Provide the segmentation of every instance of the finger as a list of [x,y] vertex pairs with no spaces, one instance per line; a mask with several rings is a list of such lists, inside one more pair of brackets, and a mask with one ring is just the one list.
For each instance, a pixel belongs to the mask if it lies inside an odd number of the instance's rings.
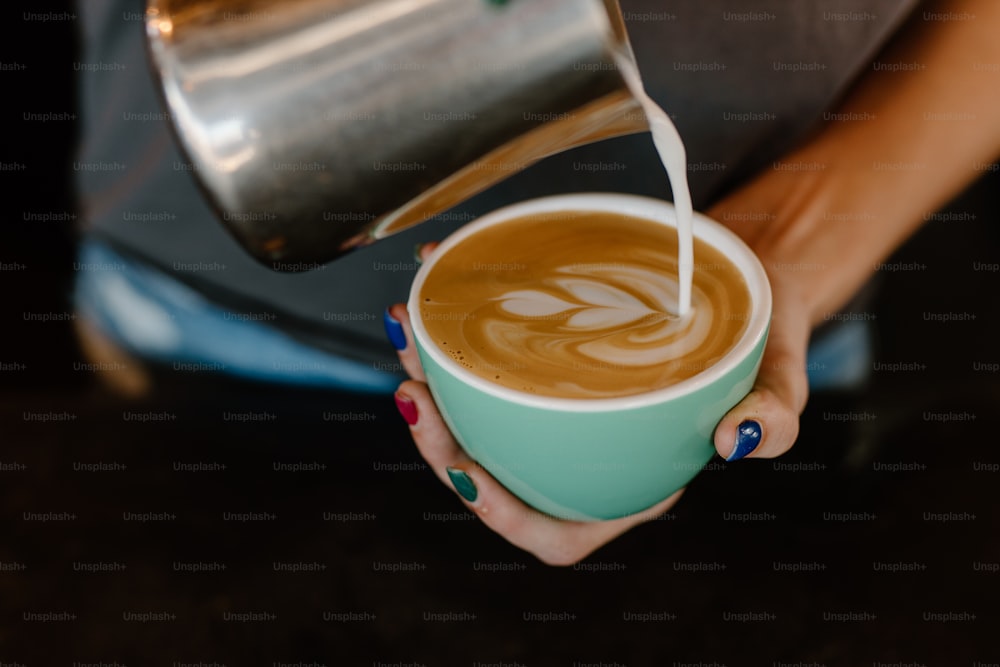
[[[425,383],[413,380],[409,380],[402,383],[397,390],[396,397],[397,405],[410,427],[411,434],[421,455],[442,482],[450,485],[450,479],[446,471],[448,466],[458,463],[472,464],[471,460],[457,442],[441,416]],[[413,405],[407,407],[407,402]]]
[[756,387],[745,399],[721,420],[715,431],[715,446],[719,454],[729,462],[747,458],[773,458],[785,453],[793,446],[798,435],[798,413],[792,410],[771,391]]
[[414,251],[414,255],[416,260],[421,263],[427,261],[440,244],[439,242],[434,241],[428,242],[417,244]]
[[[405,304],[394,304],[386,309],[383,317],[386,334],[390,341],[396,349],[404,369],[411,378],[421,381],[426,381],[413,341],[412,327]],[[414,256],[418,261],[423,262],[435,251],[439,244],[435,241],[416,245],[414,249]]]
[[411,323],[405,304],[397,303],[388,307],[384,314],[384,323],[387,336],[397,350],[397,354],[404,369],[411,378],[424,383],[426,378],[421,365],[414,341]]
[[442,419],[425,384],[407,380],[397,392],[413,403],[411,431],[419,451],[440,479],[456,490],[467,506],[490,528],[515,545],[533,554],[545,563],[553,565],[567,565],[577,562],[602,545],[638,524],[661,515],[680,498],[681,491],[644,512],[612,521],[594,522],[580,522],[559,520],[533,509],[514,496],[462,450]]
[[806,371],[806,351],[808,336],[808,321],[799,314],[779,312],[776,298],[776,311],[772,321],[771,333],[763,356],[759,373],[751,393],[725,415],[715,430],[714,444],[720,456],[730,461],[746,458],[774,458],[786,452],[795,444],[799,429],[799,419],[808,398],[808,381]]
[[516,546],[529,552],[548,565],[567,566],[581,561],[597,549],[639,524],[661,515],[680,498],[680,491],[643,513],[609,521],[583,522],[561,520],[542,513],[528,506],[514,496],[484,469],[476,464],[466,465],[458,463],[450,467],[455,486],[475,489],[474,495],[461,494],[466,504],[490,528]]

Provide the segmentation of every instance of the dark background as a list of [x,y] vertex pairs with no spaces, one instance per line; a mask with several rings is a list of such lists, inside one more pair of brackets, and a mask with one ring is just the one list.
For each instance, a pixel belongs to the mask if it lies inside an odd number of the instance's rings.
[[[69,187],[74,122],[25,122],[21,112],[73,110],[74,22],[26,23],[10,8],[1,61],[23,63],[26,70],[0,72],[4,90],[1,161],[25,168],[0,172],[4,196],[1,261],[0,482],[0,665],[224,663],[228,665],[318,664],[519,665],[968,665],[1000,663],[998,502],[997,406],[1000,402],[997,362],[997,272],[974,267],[998,262],[998,174],[989,174],[947,209],[975,220],[932,221],[891,259],[927,268],[881,272],[873,308],[878,364],[922,364],[912,371],[874,370],[868,389],[848,395],[816,395],[805,412],[798,447],[780,461],[712,462],[666,519],[640,527],[571,568],[548,568],[480,526],[422,464],[389,398],[363,399],[339,394],[268,388],[188,374],[161,373],[152,396],[125,400],[105,390],[97,374],[73,369],[82,359],[69,322],[25,321],[24,312],[70,313],[74,222],[24,221],[22,211],[75,211]],[[273,413],[270,422],[245,425],[223,420],[225,411]],[[25,413],[67,413],[74,418],[57,424],[27,421]],[[275,462],[323,464],[317,472],[277,472]],[[65,512],[72,520],[44,522],[25,520],[25,512]],[[125,415],[148,412],[173,414],[171,422],[140,423]],[[177,462],[226,465],[215,472],[177,472]],[[75,464],[101,462],[126,466],[116,472],[83,472]],[[318,563],[314,572],[276,572],[275,563]],[[972,320],[941,322],[924,319],[927,312],[976,315]],[[242,511],[274,514],[271,520],[238,522],[225,517]],[[178,572],[177,563],[211,563],[215,572]],[[167,514],[166,521],[124,520],[131,512]],[[231,615],[248,612],[275,616],[243,623]],[[26,620],[45,613],[70,615],[62,621]],[[126,620],[145,613],[166,614],[161,621]],[[112,571],[80,572],[89,563]],[[858,520],[838,520],[833,514],[855,513]],[[33,11],[67,9],[59,2]]]

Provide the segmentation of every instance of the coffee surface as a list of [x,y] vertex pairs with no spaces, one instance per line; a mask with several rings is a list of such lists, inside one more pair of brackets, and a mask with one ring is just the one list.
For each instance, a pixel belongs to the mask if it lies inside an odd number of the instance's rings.
[[646,220],[606,212],[561,212],[541,214],[504,222],[466,238],[437,261],[420,290],[420,314],[431,339],[460,365],[487,380],[518,391],[565,398],[602,398],[633,395],[672,385],[707,369],[735,345],[747,325],[752,300],[740,271],[716,249],[696,238],[691,311],[684,317],[677,317],[678,285],[677,236],[675,229]]

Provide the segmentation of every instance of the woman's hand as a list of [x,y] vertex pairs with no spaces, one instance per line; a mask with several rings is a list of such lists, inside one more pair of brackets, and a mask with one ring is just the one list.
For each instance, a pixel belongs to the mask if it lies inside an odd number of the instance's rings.
[[[796,441],[798,418],[807,400],[806,349],[811,328],[835,314],[872,275],[878,265],[927,218],[978,176],[976,166],[992,162],[1000,152],[1000,73],[983,65],[1000,59],[1000,42],[994,38],[1000,27],[1000,5],[994,0],[938,0],[924,4],[879,61],[921,64],[918,71],[896,72],[881,67],[863,77],[832,118],[865,118],[859,122],[828,121],[805,145],[762,171],[749,183],[711,208],[707,214],[731,228],[755,251],[770,276],[774,307],[770,337],[754,390],[721,421],[715,432],[716,449],[724,458],[773,457],[786,452]],[[941,122],[939,109],[962,109],[962,122]],[[973,17],[962,21],[926,20],[928,15]]]
[[[801,292],[803,264],[796,262],[782,263],[761,255],[761,249],[754,247],[754,238],[744,238],[758,254],[768,275],[772,293],[772,317],[768,340],[761,362],[760,369],[751,393],[725,415],[715,429],[714,442],[718,454],[729,462],[745,458],[772,458],[787,452],[796,441],[799,429],[799,419],[808,399],[808,381],[806,371],[807,346],[812,326],[811,311],[807,306],[808,295]],[[707,214],[715,220],[742,219],[747,211],[760,211],[767,184],[757,183],[716,204]],[[746,231],[734,226],[738,235]]]
[[467,506],[490,528],[515,545],[533,554],[548,565],[570,565],[583,559],[596,549],[637,525],[662,515],[679,499],[682,490],[642,513],[615,520],[599,522],[580,522],[559,520],[532,509],[515,497],[464,452],[446,426],[429,392],[413,341],[408,314],[403,304],[395,304],[387,310],[387,328],[395,346],[403,345],[398,356],[411,379],[402,383],[396,394],[397,405],[408,424],[417,447],[438,478],[456,490]]

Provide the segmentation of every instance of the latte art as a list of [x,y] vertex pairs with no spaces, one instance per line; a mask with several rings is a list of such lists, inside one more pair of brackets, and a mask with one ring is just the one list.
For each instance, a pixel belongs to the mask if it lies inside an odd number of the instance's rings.
[[593,398],[630,395],[668,386],[694,375],[713,364],[735,344],[744,328],[751,297],[737,269],[707,243],[695,242],[696,267],[689,311],[683,318],[676,315],[678,299],[677,243],[675,229],[644,220],[604,213],[545,214],[503,223],[471,235],[438,261],[424,283],[421,295],[421,314],[430,337],[459,364],[486,379],[512,389],[551,396]]
[[[668,362],[700,347],[708,336],[711,317],[689,315],[682,318],[664,310],[668,304],[677,304],[678,280],[639,266],[624,266],[620,269],[598,270],[580,276],[572,266],[555,268],[555,274],[541,287],[510,292],[498,298],[500,315],[478,325],[491,330],[489,338],[501,344],[508,343],[507,354],[523,353],[520,345],[539,355],[571,356],[611,366],[626,367]],[[562,321],[558,328],[518,334],[531,319]],[[714,307],[700,294],[699,313]]]

